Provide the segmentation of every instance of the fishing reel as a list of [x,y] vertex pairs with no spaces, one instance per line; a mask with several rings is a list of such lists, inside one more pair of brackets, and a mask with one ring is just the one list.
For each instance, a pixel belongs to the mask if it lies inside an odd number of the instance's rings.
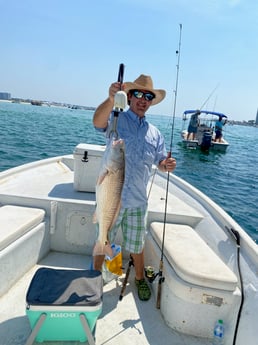
[[148,266],[144,268],[145,274],[145,276],[148,281],[148,282],[153,283],[158,275],[159,275],[159,272],[155,272],[154,267],[150,266]]

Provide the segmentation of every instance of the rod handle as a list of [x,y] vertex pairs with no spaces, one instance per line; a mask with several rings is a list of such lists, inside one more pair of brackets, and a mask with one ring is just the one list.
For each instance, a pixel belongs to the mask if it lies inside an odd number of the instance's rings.
[[123,63],[122,62],[119,66],[118,78],[118,82],[122,83],[121,84],[123,83],[124,71],[124,67],[125,67]]
[[156,307],[158,309],[160,309],[161,297],[161,283],[159,279],[157,294]]
[[130,273],[130,269],[132,265],[133,267],[133,259],[130,255],[130,261],[129,259],[128,267],[126,273],[126,274],[122,287],[119,298],[119,301],[122,301],[126,287],[128,279]]

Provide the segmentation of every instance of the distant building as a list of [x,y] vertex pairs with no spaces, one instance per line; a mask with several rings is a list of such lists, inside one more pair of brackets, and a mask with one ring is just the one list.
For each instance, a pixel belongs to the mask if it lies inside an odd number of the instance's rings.
[[6,92],[0,92],[0,99],[5,100],[10,100],[11,98],[11,94]]

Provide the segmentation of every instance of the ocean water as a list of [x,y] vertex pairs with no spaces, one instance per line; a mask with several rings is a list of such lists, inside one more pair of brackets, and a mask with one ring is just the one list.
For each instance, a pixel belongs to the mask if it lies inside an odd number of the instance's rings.
[[[201,153],[196,150],[185,149],[181,146],[180,133],[182,129],[181,117],[175,117],[172,144],[172,154],[177,160],[177,167],[174,173],[196,187],[207,195],[219,205],[241,225],[257,244],[258,242],[258,219],[257,215],[258,193],[258,128],[226,125],[224,135],[230,145],[226,153]],[[0,171],[33,161],[55,156],[72,153],[77,145],[84,142],[96,144],[104,144],[103,135],[96,132],[92,124],[93,111],[75,110],[64,108],[50,107],[0,102]],[[173,117],[158,115],[146,115],[149,121],[158,127],[165,137],[168,150],[170,146]]]

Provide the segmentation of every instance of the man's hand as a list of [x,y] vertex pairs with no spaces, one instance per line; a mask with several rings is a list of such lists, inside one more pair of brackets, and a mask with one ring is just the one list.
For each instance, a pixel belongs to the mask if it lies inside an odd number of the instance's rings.
[[173,172],[176,167],[176,160],[172,157],[167,157],[167,158],[160,162],[159,166],[157,167],[162,171],[169,172]]

